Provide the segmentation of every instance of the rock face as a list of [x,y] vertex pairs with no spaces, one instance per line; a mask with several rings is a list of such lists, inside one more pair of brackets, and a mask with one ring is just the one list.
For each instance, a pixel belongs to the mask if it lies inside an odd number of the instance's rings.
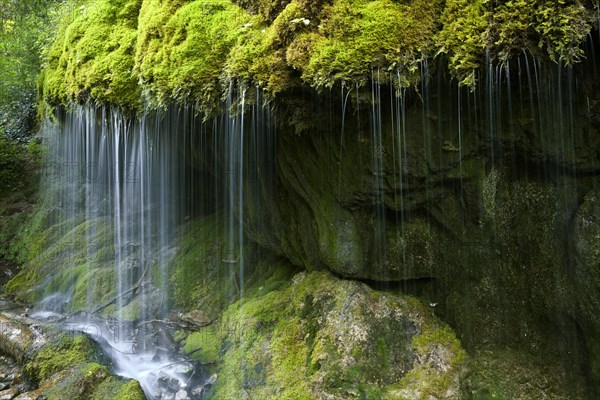
[[[600,365],[598,283],[596,221],[600,217],[593,190],[598,187],[600,141],[597,122],[598,78],[585,67],[571,72],[537,63],[545,72],[538,82],[526,84],[527,74],[535,74],[521,58],[520,86],[514,72],[511,80],[488,78],[491,87],[472,95],[439,82],[423,89],[421,101],[408,96],[394,103],[385,89],[374,85],[372,92],[350,92],[346,111],[340,98],[308,97],[303,103],[301,115],[312,115],[303,134],[289,133],[298,127],[293,110],[282,111],[283,132],[277,136],[276,182],[245,192],[244,228],[252,240],[308,270],[327,269],[343,277],[381,282],[421,282],[423,292],[457,330],[467,349],[479,346],[511,346],[565,360],[575,365],[574,371],[587,376],[598,391],[597,372]],[[580,95],[555,96],[573,90],[571,73],[586,83]],[[361,95],[375,101],[374,106],[361,102]],[[508,72],[496,69],[496,77]],[[509,94],[500,97],[500,88]]]
[[600,372],[600,343],[593,339],[593,335],[597,335],[600,330],[600,319],[597,311],[600,307],[600,197],[600,193],[597,189],[589,192],[585,195],[581,204],[573,217],[572,225],[573,249],[574,254],[573,261],[570,265],[569,273],[574,282],[574,286],[578,289],[574,294],[577,306],[575,310],[577,321],[584,333],[586,345],[589,350],[593,376],[597,376]]

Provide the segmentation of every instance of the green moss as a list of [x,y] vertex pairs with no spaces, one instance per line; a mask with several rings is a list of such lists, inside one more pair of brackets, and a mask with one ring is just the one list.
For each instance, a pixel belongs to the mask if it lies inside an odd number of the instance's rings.
[[53,374],[79,365],[86,362],[94,351],[89,339],[82,335],[70,336],[66,335],[61,337],[57,343],[51,343],[44,346],[40,350],[24,368],[24,372],[37,382],[50,378]]
[[209,315],[216,316],[224,306],[232,302],[237,293],[235,277],[230,274],[229,266],[223,262],[226,253],[224,249],[225,245],[223,241],[224,236],[222,224],[223,219],[219,216],[212,216],[196,220],[186,225],[181,228],[181,239],[177,255],[173,257],[168,269],[172,271],[170,283],[173,289],[170,293],[172,297],[171,301],[178,307],[186,308],[199,307]]
[[[416,355],[416,362],[411,371],[402,379],[397,388],[392,389],[389,393],[400,393],[404,395],[411,393],[410,398],[427,399],[432,398],[442,398],[446,397],[457,398],[459,394],[458,389],[459,380],[466,370],[467,356],[455,334],[449,327],[433,323],[426,323],[422,328],[421,334],[414,337],[412,342]],[[448,387],[455,387],[455,392],[448,393]],[[440,371],[446,372],[440,375]]]
[[214,324],[207,327],[203,327],[198,331],[191,333],[187,338],[183,349],[185,353],[189,354],[194,359],[202,363],[215,363],[219,358],[219,354],[221,350],[220,333],[220,327],[218,324]]
[[52,203],[52,196],[48,196],[35,210],[20,228],[23,232],[18,244],[24,248],[19,249],[20,259],[24,264],[21,272],[6,285],[6,291],[21,300],[30,303],[39,300],[44,296],[55,292],[72,293],[72,301],[69,306],[71,310],[83,310],[90,304],[98,304],[107,300],[114,292],[114,251],[111,220],[105,218],[91,219],[82,223],[76,218],[52,225],[55,211],[48,205]]
[[[48,65],[44,73],[43,91],[46,98],[52,102],[83,101],[92,98],[97,100],[119,105],[125,108],[136,108],[140,101],[140,91],[137,83],[138,79],[133,70],[135,49],[137,38],[137,14],[142,0],[104,0],[84,3],[80,8],[69,14],[65,15],[54,43],[48,52]],[[74,7],[71,2],[65,7]]]
[[[503,62],[516,53],[527,51],[537,54],[536,47],[546,51],[551,60],[556,62],[560,59],[568,65],[575,62],[583,56],[583,50],[579,46],[585,39],[591,28],[592,17],[580,2],[562,0],[558,1],[548,0],[517,0],[502,4],[489,13],[493,20],[490,29],[490,35],[494,45],[498,48],[498,56]],[[537,43],[532,37],[538,38]]]
[[[129,380],[126,384],[122,385],[120,389],[117,392],[114,398],[121,400],[143,400],[146,398],[138,382],[133,380]],[[98,393],[102,393],[102,391],[98,389]]]
[[139,38],[136,50],[136,69],[144,85],[147,100],[163,105],[172,100],[196,99],[207,109],[217,105],[221,101],[222,91],[220,84],[224,62],[230,53],[249,30],[243,27],[252,20],[243,10],[227,1],[209,2],[196,1],[192,2],[148,0],[144,2],[140,15]]
[[417,72],[419,62],[430,55],[433,48],[433,38],[437,24],[437,17],[441,13],[442,1],[416,1],[408,5],[385,0],[367,1],[338,0],[333,2],[329,13],[322,23],[322,27],[319,31],[321,37],[310,47],[313,53],[303,71],[303,78],[316,86],[330,86],[334,83],[344,81],[363,82],[375,73],[375,80],[385,81],[390,70],[395,74],[397,70],[408,77]]
[[516,0],[494,3],[478,0],[449,0],[446,4],[442,19],[442,27],[437,38],[439,48],[438,53],[448,53],[451,72],[464,84],[471,86],[475,83],[475,71],[485,60],[486,49],[490,50],[491,59],[504,63],[514,56],[529,53],[538,58],[543,58],[545,53],[548,58],[555,62],[561,61],[567,65],[577,62],[584,55],[581,46],[592,27],[595,17],[591,8],[586,8],[580,1],[559,0]]
[[442,28],[438,34],[439,52],[448,54],[450,70],[459,77],[463,84],[470,85],[476,84],[474,72],[482,63],[486,46],[486,37],[487,19],[485,15],[484,0],[448,0],[442,15]]
[[110,372],[107,367],[98,362],[104,361],[89,338],[83,335],[70,335],[61,333],[34,353],[24,368],[24,372],[28,379],[39,387],[39,392],[43,393],[49,400],[62,400],[66,399],[81,400],[141,400],[146,398],[137,381],[125,380],[117,377]]
[[570,65],[582,57],[581,44],[592,27],[594,7],[570,0],[522,0],[502,2],[496,5],[479,0],[466,0],[397,2],[390,0],[300,0],[286,1],[239,0],[236,5],[226,0],[215,2],[176,0],[103,0],[95,2],[83,2],[83,8],[66,14],[59,26],[57,38],[47,54],[48,60],[42,83],[44,96],[50,103],[85,100],[90,98],[131,108],[140,107],[140,92],[146,107],[164,106],[173,100],[195,102],[204,112],[221,112],[221,101],[234,81],[247,86],[259,85],[271,96],[307,85],[315,88],[330,87],[336,84],[361,84],[371,79],[387,83],[391,78],[396,85],[407,86],[420,81],[420,63],[440,53],[448,54],[451,71],[465,84],[475,84],[475,71],[484,60],[486,50],[491,50],[491,59],[503,61],[526,50],[539,57],[542,48],[551,60],[561,60]]

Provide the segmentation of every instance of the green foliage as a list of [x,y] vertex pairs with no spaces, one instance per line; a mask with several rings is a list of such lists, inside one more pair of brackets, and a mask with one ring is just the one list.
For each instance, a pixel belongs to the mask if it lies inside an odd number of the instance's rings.
[[579,61],[583,55],[583,50],[580,46],[591,29],[595,15],[592,7],[587,8],[578,0],[510,0],[495,2],[487,0],[448,0],[442,18],[442,28],[437,37],[440,53],[448,53],[451,70],[464,84],[471,86],[475,83],[473,71],[479,67],[484,59],[485,50],[490,48],[492,57],[501,62],[505,62],[514,56],[527,52],[539,58],[544,57],[544,52],[554,62],[561,61],[568,65]]
[[0,133],[0,200],[6,197],[10,194],[22,188],[24,183],[24,178],[26,162],[23,152],[17,144],[10,140],[4,137]]
[[580,1],[555,0],[545,0],[539,4],[535,12],[536,24],[535,29],[540,38],[538,45],[541,48],[545,48],[551,60],[557,62],[561,60],[568,65],[576,62],[583,57],[584,53],[580,45],[585,39],[591,29],[593,20],[592,16],[581,3]]
[[14,0],[3,0],[0,4],[0,69],[1,73],[0,78],[0,133],[15,139],[24,139],[31,135],[35,125],[36,103],[37,99],[36,86],[37,79],[43,60],[42,49],[52,40],[51,29],[51,22],[59,1],[30,0],[26,1]]
[[361,0],[335,0],[320,25],[319,34],[308,48],[312,50],[308,63],[303,69],[303,78],[314,86],[331,86],[338,81],[363,82],[371,77],[372,70],[384,72],[375,79],[384,79],[388,70],[399,71],[406,75],[414,74],[418,69],[418,62],[431,55],[434,34],[438,23],[437,18],[442,9],[442,1],[413,1],[410,5],[386,0],[367,1]]

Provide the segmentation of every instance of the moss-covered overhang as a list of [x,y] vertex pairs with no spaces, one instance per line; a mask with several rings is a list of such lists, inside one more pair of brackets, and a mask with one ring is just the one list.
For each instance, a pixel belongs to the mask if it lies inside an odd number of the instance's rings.
[[451,73],[464,84],[475,85],[475,71],[485,61],[487,52],[499,63],[525,51],[535,57],[571,64],[584,57],[580,46],[597,22],[597,5],[591,0],[414,0],[410,1],[378,0],[240,0],[235,4],[227,0],[72,0],[59,25],[56,40],[48,51],[47,64],[42,79],[44,98],[51,103],[92,100],[113,103],[125,108],[156,107],[175,101],[193,101],[208,113],[220,103],[231,81],[260,86],[271,96],[303,86],[318,89],[342,83],[353,85],[368,82],[376,72],[379,80],[393,79],[402,86],[408,86],[420,80],[422,61],[446,53]]

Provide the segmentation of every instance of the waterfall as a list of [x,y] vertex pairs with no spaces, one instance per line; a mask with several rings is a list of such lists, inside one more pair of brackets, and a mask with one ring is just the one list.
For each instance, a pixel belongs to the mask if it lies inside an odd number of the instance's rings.
[[[450,312],[462,299],[480,296],[479,288],[455,286],[453,274],[460,274],[463,281],[478,281],[514,296],[511,290],[530,290],[537,276],[548,272],[551,259],[533,272],[526,270],[538,266],[525,249],[512,253],[509,246],[536,241],[519,231],[520,218],[529,220],[528,208],[550,208],[551,223],[538,232],[566,242],[573,209],[581,198],[578,176],[596,173],[592,162],[585,164],[575,159],[576,150],[584,145],[593,104],[581,84],[585,69],[547,64],[525,53],[499,65],[488,53],[484,67],[475,73],[477,87],[465,88],[436,65],[423,60],[419,84],[407,89],[403,71],[373,71],[368,85],[343,86],[329,105],[329,132],[307,132],[303,138],[284,136],[285,146],[298,144],[310,148],[305,165],[289,147],[285,159],[276,158],[279,142],[276,119],[259,88],[230,86],[220,117],[209,117],[198,112],[192,104],[173,105],[164,110],[135,115],[107,106],[78,105],[58,110],[54,122],[44,123],[50,158],[43,190],[55,207],[50,223],[58,236],[83,235],[85,258],[71,245],[58,250],[66,268],[79,271],[78,278],[57,286],[40,308],[47,312],[61,313],[66,308],[85,309],[90,316],[73,322],[75,329],[91,332],[90,326],[99,324],[98,314],[110,321],[110,329],[97,329],[97,336],[112,346],[117,373],[140,380],[149,398],[162,399],[158,383],[160,371],[178,380],[180,389],[189,392],[212,380],[201,372],[191,381],[184,367],[192,364],[171,354],[157,354],[157,330],[151,321],[174,319],[173,279],[182,238],[194,230],[187,223],[198,218],[210,218],[219,226],[214,242],[230,299],[244,303],[245,283],[254,267],[249,246],[259,245],[302,266],[309,263],[378,285],[396,285],[427,300],[430,307],[444,310],[467,344],[477,341],[479,323],[467,318],[460,321]],[[516,337],[530,333],[528,326],[533,300],[523,296],[523,308],[507,310],[505,297],[487,295],[481,302],[498,313],[494,317]],[[544,291],[558,290],[573,277],[572,265],[566,260]],[[281,236],[298,234],[293,229],[316,236],[294,242]],[[69,305],[69,299],[78,297],[85,281],[85,304]],[[196,279],[206,271],[203,258],[194,265]],[[550,248],[567,260],[568,244]],[[560,320],[561,334],[576,336]],[[569,342],[557,352],[576,353]],[[193,240],[208,242],[204,231]],[[323,157],[320,146],[331,151]],[[199,284],[190,278],[188,286]]]
[[[67,244],[60,258],[65,270],[85,268],[76,284],[63,288],[64,293],[52,293],[37,308],[36,317],[47,317],[63,311],[82,283],[86,284],[86,305],[77,305],[88,312],[87,317],[69,320],[69,329],[87,332],[109,348],[107,352],[114,358],[116,372],[126,377],[138,379],[149,398],[160,400],[159,371],[177,379],[182,389],[192,396],[191,378],[184,373],[190,362],[168,355],[157,355],[156,328],[144,321],[168,320],[172,315],[170,284],[174,258],[186,222],[194,216],[212,216],[223,219],[224,227],[222,240],[225,244],[220,261],[237,288],[234,296],[241,299],[244,292],[245,268],[244,204],[247,196],[257,202],[268,200],[272,193],[263,198],[265,185],[273,182],[275,140],[272,114],[259,89],[252,89],[251,103],[247,104],[247,89],[231,90],[222,117],[208,119],[188,105],[136,116],[108,106],[74,105],[67,109],[58,109],[54,121],[46,121],[44,131],[49,150],[44,193],[55,208],[50,225],[60,230],[58,237],[67,236],[81,229],[84,234],[85,256],[81,258],[74,243]],[[201,391],[202,380],[211,381],[201,373],[194,377]],[[99,291],[99,287],[109,288],[108,293]],[[104,315],[108,320],[99,319],[98,314]]]

